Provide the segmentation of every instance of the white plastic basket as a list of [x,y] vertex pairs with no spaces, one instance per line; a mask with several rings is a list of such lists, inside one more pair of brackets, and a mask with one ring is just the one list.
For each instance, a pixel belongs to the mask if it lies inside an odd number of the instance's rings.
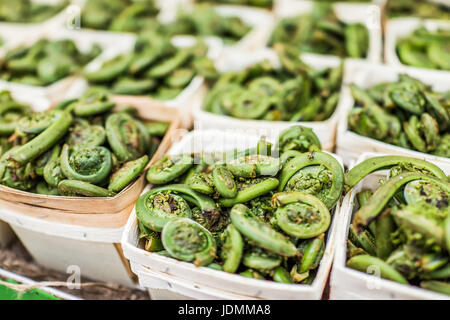
[[[346,257],[348,230],[351,222],[356,200],[355,197],[357,193],[363,189],[369,188],[375,190],[379,185],[379,180],[386,177],[386,173],[382,171],[367,176],[355,187],[347,193],[342,202],[340,217],[342,223],[339,224],[336,239],[336,249],[332,272],[330,278],[330,299],[336,300],[337,299],[351,300],[360,299],[368,300],[395,299],[431,299],[435,300],[450,299],[450,297],[442,294],[437,293],[417,287],[400,284],[389,280],[383,279],[346,267]],[[365,153],[360,156],[355,164],[359,163],[365,160],[383,154],[371,153]],[[440,163],[433,162],[442,168],[446,174],[450,173],[448,169],[443,168]]]
[[354,60],[348,60],[345,65],[344,78],[344,82],[341,92],[341,110],[338,128],[336,153],[344,158],[344,163],[349,164],[351,160],[356,160],[362,153],[371,152],[410,156],[425,159],[431,161],[438,161],[445,170],[450,169],[450,159],[407,149],[379,141],[374,139],[359,135],[349,130],[348,126],[347,115],[354,105],[354,100],[349,89],[348,85],[354,83],[363,88],[368,88],[376,84],[383,82],[393,82],[397,80],[399,74],[405,73],[422,81],[427,84],[432,85],[434,91],[445,91],[450,89],[449,75],[443,72],[402,66],[390,66],[370,63]]
[[[0,279],[11,280],[15,281],[20,284],[31,285],[36,284],[36,282],[28,278],[19,275],[9,271],[2,269],[0,269]],[[83,300],[80,298],[72,295],[53,288],[45,287],[39,288],[39,290],[41,290],[53,295],[57,298],[64,300]]]
[[[402,38],[406,37],[413,33],[416,29],[422,26],[429,30],[435,30],[439,29],[450,30],[450,22],[442,20],[425,20],[417,18],[396,18],[387,21],[385,31],[385,46],[384,50],[385,60],[388,65],[403,65],[399,59],[397,55],[396,48],[397,41]],[[448,78],[450,75],[450,71],[438,71],[446,73]]]
[[[174,292],[178,295],[199,299],[207,298],[212,299],[320,299],[327,280],[333,257],[336,227],[340,223],[339,202],[335,210],[332,223],[328,232],[325,252],[320,264],[315,280],[311,285],[291,285],[253,279],[245,279],[238,275],[215,270],[205,267],[197,267],[190,263],[180,261],[154,253],[148,252],[138,246],[139,242],[139,233],[135,210],[131,214],[124,231],[122,238],[122,245],[125,255],[130,261],[132,268],[136,271],[141,284],[149,289],[151,297],[153,290],[166,290]],[[243,148],[254,147],[259,139],[258,136],[225,133],[217,130],[210,130],[206,131],[195,131],[188,134],[170,149],[169,154],[177,154],[185,152],[202,152],[225,151],[236,148]]]
[[[149,96],[149,98],[157,104],[169,107],[177,108],[181,115],[182,125],[185,129],[191,127],[192,123],[192,109],[194,104],[198,101],[202,99],[205,93],[204,78],[197,75],[191,81],[185,89],[174,99],[163,101],[154,99]],[[86,71],[94,71],[99,70],[104,62],[132,49],[137,38],[131,34],[126,36],[133,38],[131,47],[122,48],[120,51],[112,51],[107,56],[99,57],[86,66]],[[205,41],[208,46],[208,57],[215,61],[218,59],[222,48],[221,42],[214,38],[206,38]],[[172,43],[178,47],[186,47],[194,45],[197,40],[191,36],[177,36],[172,39]],[[88,82],[84,79],[80,78],[72,87],[70,91],[70,96],[80,96],[88,87]],[[78,31],[81,33],[84,31]]]
[[[324,121],[299,122],[279,121],[251,120],[247,120],[237,119],[230,116],[220,115],[208,112],[203,110],[203,100],[197,102],[194,107],[194,128],[198,130],[219,129],[234,132],[240,132],[248,134],[263,135],[267,136],[272,139],[275,139],[281,131],[295,124],[312,128],[319,138],[322,144],[323,149],[331,152],[334,148],[337,125],[341,108],[341,102],[339,101],[333,114],[330,118]],[[221,72],[242,70],[248,66],[252,65],[266,59],[270,61],[274,66],[279,67],[279,62],[278,57],[274,51],[270,49],[264,49],[249,53],[240,53],[236,52],[228,55],[227,59],[221,60],[217,65],[218,70]],[[337,67],[341,61],[339,58],[331,56],[320,56],[309,54],[302,54],[302,60],[313,68],[322,69],[329,67]]]
[[[102,49],[102,53],[92,62],[104,60],[109,56],[115,55],[117,51],[124,50],[132,46],[134,40],[127,36],[105,35],[94,33],[80,33],[76,31],[60,30],[54,30],[54,27],[48,28],[44,27],[35,33],[31,32],[29,37],[22,37],[21,41],[14,42],[14,46],[22,45],[29,46],[33,44],[43,37],[51,40],[70,39],[74,41],[80,51],[88,51],[96,42]],[[65,100],[67,92],[78,78],[78,75],[71,75],[45,87],[26,85],[18,83],[0,80],[0,90],[9,90],[13,92],[20,92],[20,95],[26,96],[30,99],[35,101],[32,105],[36,106],[37,110],[44,110],[57,101]],[[6,32],[13,36],[15,28],[10,27]],[[23,31],[18,34],[23,36],[27,31]],[[3,50],[2,55],[6,54],[6,50]],[[32,29],[28,28],[24,30],[31,30]],[[119,42],[121,46],[117,46]],[[13,46],[9,45],[9,49]]]
[[[382,54],[382,39],[381,16],[381,9],[379,5],[367,3],[356,3],[336,2],[332,5],[338,19],[346,23],[361,23],[366,26],[369,34],[369,46],[366,60],[373,62],[381,62]],[[274,11],[277,21],[286,18],[308,13],[312,11],[314,6],[315,1],[301,0],[284,0],[280,1],[276,1]]]

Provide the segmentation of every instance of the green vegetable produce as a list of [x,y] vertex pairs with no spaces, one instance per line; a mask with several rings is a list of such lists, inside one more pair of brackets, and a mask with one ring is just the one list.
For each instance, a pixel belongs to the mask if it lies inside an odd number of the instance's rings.
[[0,184],[25,191],[50,195],[104,197],[111,197],[120,192],[142,175],[161,138],[150,136],[149,129],[153,125],[132,115],[132,109],[115,112],[110,110],[116,105],[105,92],[90,88],[82,97],[59,104],[57,108],[43,112],[32,112],[30,108],[14,101],[8,91],[0,92],[0,123],[3,129],[0,133]]
[[430,86],[425,84],[420,81],[405,74],[399,74],[397,82],[381,83],[365,90],[351,83],[350,88],[356,105],[349,112],[347,117],[349,129],[358,134],[401,147],[443,157],[450,157],[450,114],[448,92],[434,92]]
[[204,42],[200,41],[190,47],[176,47],[170,43],[170,38],[159,35],[153,32],[147,32],[140,35],[133,51],[121,54],[103,63],[99,70],[91,71],[84,71],[84,76],[92,86],[102,87],[115,94],[128,95],[149,95],[157,99],[166,100],[174,99],[189,85],[194,77],[198,75],[210,80],[216,78],[216,72],[213,61],[206,57],[208,48]]
[[[341,166],[332,156],[320,151],[320,142],[312,130],[299,126],[294,126],[283,131],[275,148],[263,137],[254,148],[226,152],[186,154],[165,156],[149,168],[147,178],[155,186],[139,198],[136,207],[138,223],[146,250],[163,254],[168,253],[170,257],[230,273],[236,273],[253,279],[272,279],[277,282],[312,284],[325,250],[327,232],[331,224],[332,210],[342,193],[344,184],[344,174]],[[329,173],[321,177],[322,186],[318,188],[302,188],[276,191],[282,181],[290,181],[290,177],[303,169],[316,167]],[[306,175],[303,179],[306,184],[316,185],[315,175]],[[284,163],[279,159],[285,158],[284,153],[289,153],[290,162]],[[314,151],[304,153],[312,147]],[[158,239],[162,239],[162,246]]]
[[367,29],[362,23],[345,23],[339,20],[335,14],[331,5],[325,2],[318,2],[314,4],[313,12],[307,14],[281,19],[275,28],[269,41],[269,46],[273,46],[278,43],[291,44],[303,52],[310,52],[322,54],[336,55],[341,57],[364,58],[367,56],[369,48],[369,34]]
[[51,18],[64,9],[71,2],[67,0],[58,1],[54,4],[43,2],[28,0],[16,0],[12,1],[0,1],[0,22],[27,23],[40,23]]
[[[400,61],[404,64],[416,67],[433,69],[450,70],[450,32],[447,30],[428,30],[424,27],[420,27],[415,30],[409,36],[399,39],[396,45],[396,52]],[[449,12],[449,19],[450,17],[450,9]]]
[[37,86],[47,86],[68,76],[73,75],[78,72],[89,62],[99,55],[102,50],[98,44],[94,44],[87,52],[80,51],[74,41],[68,39],[58,40],[49,40],[44,38],[39,40],[29,47],[21,46],[9,50],[0,65],[0,79],[23,84]]
[[427,0],[426,1],[404,0],[388,0],[386,4],[386,12],[388,17],[416,17],[429,19],[450,20],[450,9],[448,6]]
[[[275,49],[281,62],[281,68],[276,68],[267,60],[252,65],[239,72],[227,72],[222,74],[214,84],[208,94],[203,105],[203,109],[208,112],[240,119],[249,120],[290,121],[294,122],[301,121],[322,121],[332,117],[338,103],[342,74],[342,65],[335,68],[327,68],[320,70],[315,70],[303,63],[300,59],[300,52],[294,48],[283,44],[277,44]],[[282,142],[284,145],[289,138],[288,132]],[[305,144],[308,140],[306,135],[306,141],[297,143]],[[313,143],[320,146],[317,140]]]

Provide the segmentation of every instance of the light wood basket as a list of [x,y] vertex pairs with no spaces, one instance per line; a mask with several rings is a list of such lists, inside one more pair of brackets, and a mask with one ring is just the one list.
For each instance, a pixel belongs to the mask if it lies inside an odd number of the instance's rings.
[[[144,173],[138,179],[115,196],[102,198],[92,197],[75,197],[42,195],[18,190],[0,185],[0,206],[16,211],[22,214],[55,222],[90,227],[115,228],[123,227],[135,203],[146,184]],[[157,104],[150,99],[142,97],[124,96],[112,96],[116,104],[116,111],[131,105],[137,109],[140,118],[148,120],[166,121],[171,123],[168,130],[156,152],[148,164],[147,168],[163,156],[176,137],[180,123],[180,115],[176,109],[167,107],[162,104]]]

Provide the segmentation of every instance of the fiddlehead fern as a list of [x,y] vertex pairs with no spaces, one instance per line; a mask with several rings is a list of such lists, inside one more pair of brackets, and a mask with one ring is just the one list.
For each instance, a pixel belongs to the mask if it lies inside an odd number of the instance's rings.
[[318,152],[305,153],[300,156],[291,159],[283,168],[280,175],[280,183],[278,189],[280,191],[286,190],[293,191],[302,191],[310,193],[316,196],[330,209],[336,204],[342,192],[344,184],[344,174],[341,166],[334,157],[324,152],[316,151]]
[[296,248],[285,236],[271,228],[270,226],[258,220],[250,211],[245,205],[237,204],[232,209],[230,215],[233,225],[245,236],[258,245],[258,246],[276,254],[289,257],[295,256],[297,252]]
[[90,89],[80,97],[80,98],[73,106],[74,114],[81,117],[86,117],[101,114],[110,111],[115,106],[114,102],[110,100],[109,95],[105,91],[98,89]]
[[145,127],[142,123],[125,113],[116,113],[109,116],[106,121],[105,128],[108,142],[117,158],[121,161],[128,161],[136,159],[142,156],[148,150],[150,142],[150,137]]
[[258,176],[273,176],[277,174],[279,170],[279,159],[268,156],[256,154],[239,158],[227,163],[226,166],[233,175],[237,177],[246,178],[254,178]]
[[136,205],[136,212],[139,218],[139,221],[147,228],[154,231],[161,232],[165,224],[170,220],[179,217],[191,217],[191,210],[187,202],[181,196],[167,192],[153,192],[147,194],[139,199]]
[[31,112],[31,109],[27,106],[19,103],[13,100],[9,91],[0,91],[0,136],[4,135],[8,135],[13,134],[17,126],[19,120],[25,115]]
[[153,184],[164,184],[172,181],[186,172],[192,166],[193,162],[193,158],[188,155],[184,155],[172,157],[168,156],[164,156],[150,167],[146,174],[147,181]]
[[84,119],[77,118],[74,122],[73,128],[71,127],[69,136],[66,143],[70,146],[80,146],[91,147],[100,146],[104,144],[106,140],[106,135],[105,130],[103,126],[97,125],[90,125],[88,121]]
[[279,184],[278,179],[274,178],[257,178],[255,179],[245,179],[242,181],[238,182],[238,192],[234,198],[220,198],[218,202],[221,206],[226,207],[231,207],[239,203],[244,203],[268,193],[273,190],[276,189]]
[[307,239],[315,237],[321,234],[327,230],[331,222],[331,216],[326,206],[317,198],[309,194],[298,192],[288,192],[284,193],[278,193],[273,196],[272,201],[276,207],[278,207],[275,214],[276,216],[278,226],[285,232],[290,235],[300,239]]
[[[140,197],[137,203],[136,211],[139,218],[146,227],[159,232],[161,228],[166,223],[168,219],[172,218],[176,215],[191,217],[191,211],[186,201],[192,203],[201,209],[201,213],[211,221],[211,225],[214,225],[219,218],[220,212],[215,203],[212,199],[193,190],[186,185],[178,184],[174,185],[168,185],[153,189]],[[148,200],[156,197],[153,195],[161,193],[163,194],[157,197],[157,203],[164,205],[164,210],[155,209],[152,205],[152,200]],[[180,194],[180,196],[171,195],[166,201],[164,194],[170,194],[174,192]],[[175,204],[178,202],[180,203],[180,208],[176,205],[170,206],[171,201]],[[176,213],[172,214],[172,209]]]
[[95,184],[100,184],[106,181],[109,176],[112,169],[112,160],[110,151],[104,147],[81,147],[70,150],[70,148],[67,144],[62,147],[60,164],[62,173],[70,179],[75,180],[89,182]]
[[[329,199],[330,209],[318,198],[313,195],[294,191],[282,192],[274,195],[274,191],[279,185],[279,179],[283,178],[283,171],[279,170],[281,163],[301,157],[307,157],[305,167],[320,167],[318,163],[326,162],[326,168],[334,169],[333,174],[325,176],[330,180],[339,177],[342,181],[338,181],[341,187],[334,186],[333,197],[338,199],[343,185],[343,172],[339,164],[327,154],[314,160],[314,154],[305,153],[295,150],[288,150],[282,160],[276,157],[277,153],[273,151],[270,143],[262,139],[255,148],[222,152],[171,156],[161,160],[151,171],[151,178],[162,185],[141,196],[136,207],[138,222],[143,233],[163,231],[164,254],[180,260],[195,261],[191,253],[186,257],[172,253],[164,241],[164,232],[170,225],[182,220],[195,222],[207,230],[216,243],[217,256],[206,255],[206,261],[201,264],[213,269],[233,273],[244,267],[249,269],[239,273],[243,276],[256,279],[272,279],[277,282],[311,284],[314,279],[325,249],[326,232],[330,226],[331,218],[329,210],[334,206]],[[183,233],[180,226],[178,231],[180,244],[195,251],[205,243],[190,226]],[[323,186],[323,195],[329,195],[326,191],[334,185],[330,183]],[[160,207],[151,202],[158,197],[162,198]],[[292,276],[286,269],[292,267]],[[273,177],[263,177],[270,172]],[[293,140],[300,138],[292,135]]]
[[262,249],[257,247],[253,247],[252,249],[244,254],[242,261],[243,265],[249,268],[254,269],[264,274],[268,273],[270,270],[274,269],[279,266],[282,262],[282,258],[278,255],[268,252]]
[[435,176],[446,181],[446,175],[439,167],[427,161],[415,158],[403,156],[380,156],[371,158],[360,163],[355,166],[345,174],[345,181],[346,189],[348,190],[353,187],[366,176],[379,170],[391,169],[392,168],[396,170],[401,169],[400,172],[411,171],[416,171]]
[[238,189],[237,191],[237,186],[233,175],[230,170],[223,166],[217,166],[213,169],[212,173],[214,185],[219,194],[225,198],[233,198],[237,195]]
[[38,157],[52,147],[68,130],[72,122],[72,116],[67,112],[56,110],[52,110],[49,114],[53,122],[48,127],[27,143],[19,147],[11,158],[20,164],[24,164]]
[[76,180],[62,180],[58,185],[58,191],[61,195],[68,196],[77,196],[98,197],[113,197],[117,194],[113,192],[106,189],[87,182]]
[[[159,138],[155,137],[150,138],[147,127],[136,118],[137,113],[129,108],[116,114],[109,111],[112,105],[102,91],[90,91],[81,98],[66,101],[50,111],[26,114],[19,117],[15,123],[14,133],[7,139],[1,138],[0,183],[13,188],[50,195],[57,195],[111,197],[131,183],[144,171],[149,159],[147,152],[152,152],[150,145],[153,149],[159,144]],[[123,122],[106,124],[111,116],[119,115]],[[88,117],[72,116],[77,108],[90,111],[82,114]],[[125,156],[120,159],[108,148],[110,148]],[[3,98],[9,103],[11,96],[0,96],[0,105]],[[109,136],[107,140],[105,126],[109,128]],[[11,110],[15,114],[14,119],[19,114]],[[128,162],[126,157],[133,158]],[[106,184],[110,190],[104,188]]]
[[355,214],[353,224],[356,230],[358,230],[362,227],[367,226],[381,212],[383,208],[396,192],[401,187],[411,181],[418,180],[422,180],[433,183],[442,188],[444,192],[450,193],[450,184],[445,180],[441,180],[435,177],[413,172],[407,172],[396,176],[390,179],[376,191],[366,204]]
[[319,139],[312,129],[305,127],[296,125],[298,126],[293,126],[281,132],[278,141],[278,148],[281,154],[282,153],[293,150],[301,152],[321,151],[321,144]]
[[349,86],[355,101],[355,107],[349,111],[347,119],[349,128],[358,134],[372,138],[391,144],[421,152],[440,155],[446,157],[448,147],[446,135],[448,130],[450,115],[446,107],[445,93],[432,92],[432,87],[416,79],[404,74],[398,74],[398,82],[388,83],[381,83],[365,90],[353,84]]
[[143,157],[127,162],[115,172],[110,178],[108,189],[114,192],[119,192],[127,186],[133,181],[140,176],[147,164],[149,160],[147,155],[144,155]]
[[230,224],[224,231],[221,235],[220,239],[223,244],[221,248],[220,256],[224,262],[223,267],[224,272],[235,273],[241,263],[241,259],[243,254],[244,242],[241,235],[234,225]]

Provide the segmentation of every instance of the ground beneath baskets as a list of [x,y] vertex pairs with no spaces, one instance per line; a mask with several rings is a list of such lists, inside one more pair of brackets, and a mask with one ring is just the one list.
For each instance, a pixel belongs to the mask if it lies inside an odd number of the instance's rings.
[[[22,276],[27,277],[35,281],[66,281],[68,276],[67,274],[44,268],[36,264],[21,243],[16,239],[6,248],[0,249],[0,268],[13,272]],[[146,291],[134,290],[115,284],[111,284],[99,283],[99,285],[84,287],[80,289],[70,289],[63,287],[57,287],[56,289],[84,299],[93,300],[141,300],[150,299]],[[92,282],[90,279],[82,278],[82,282]]]

